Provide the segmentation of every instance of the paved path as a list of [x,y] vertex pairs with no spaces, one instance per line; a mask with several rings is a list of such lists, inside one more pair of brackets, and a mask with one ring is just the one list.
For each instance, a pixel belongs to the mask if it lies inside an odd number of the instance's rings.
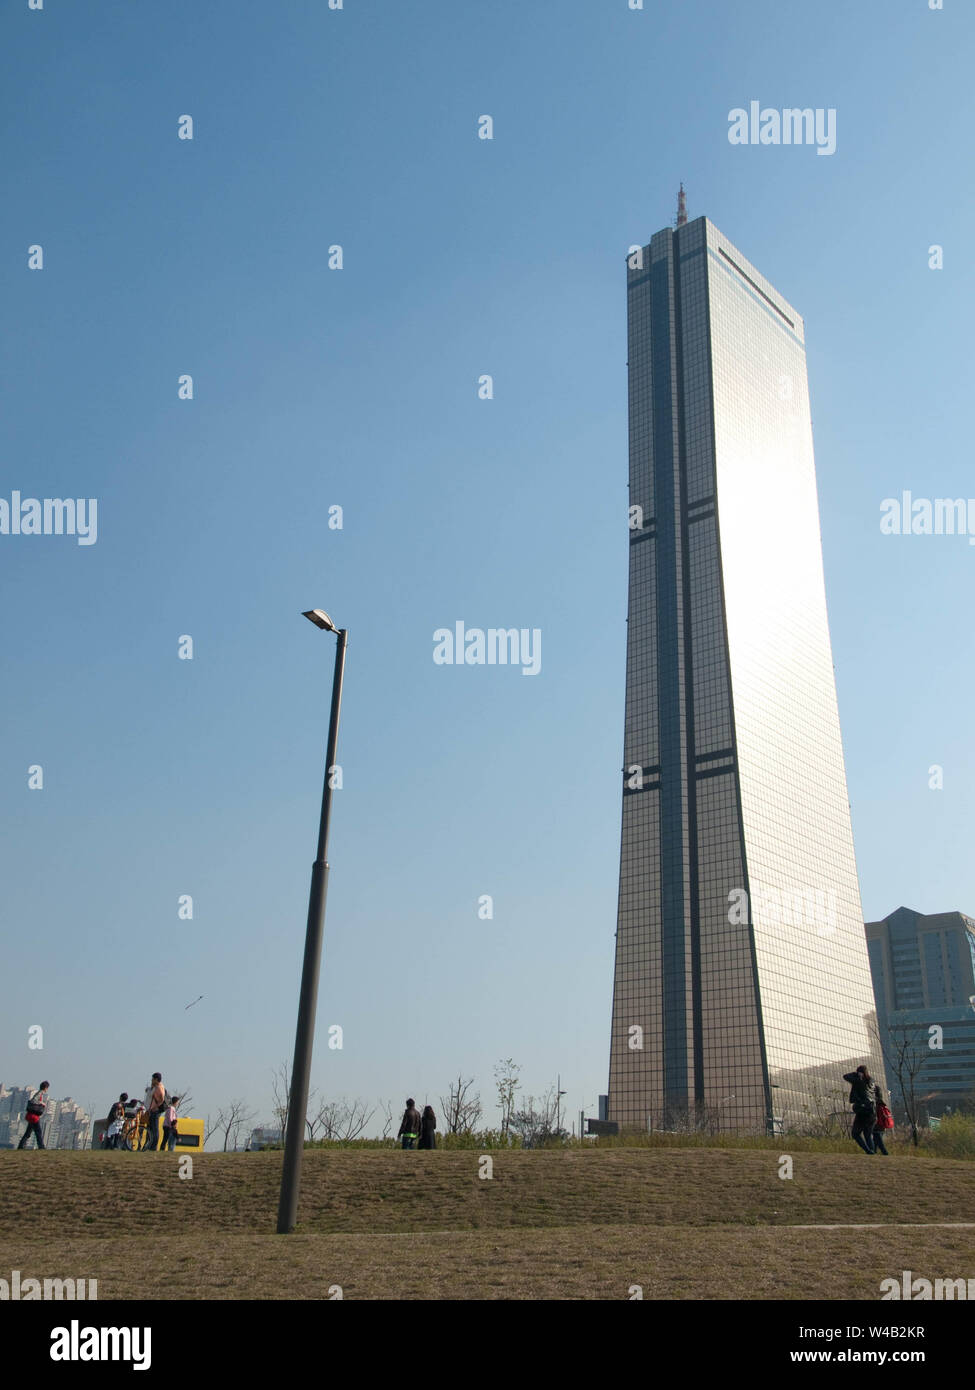
[[801,1229],[805,1230],[814,1229],[833,1230],[842,1229],[851,1230],[900,1228],[907,1229],[927,1229],[932,1228],[965,1229],[975,1228],[975,1222],[939,1222],[921,1223],[892,1222],[888,1223],[840,1224],[811,1224],[786,1226],[785,1229]]

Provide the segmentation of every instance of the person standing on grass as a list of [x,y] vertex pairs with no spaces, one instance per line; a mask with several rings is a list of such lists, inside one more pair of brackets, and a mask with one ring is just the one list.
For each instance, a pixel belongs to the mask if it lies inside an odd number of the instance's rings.
[[872,1136],[875,1151],[888,1156],[888,1151],[885,1146],[883,1137],[884,1131],[893,1128],[894,1122],[890,1111],[883,1099],[882,1092],[875,1085],[876,1117],[872,1132]]
[[854,1119],[851,1136],[866,1154],[875,1154],[872,1135],[876,1119],[875,1099],[876,1087],[865,1065],[860,1065],[854,1073],[844,1074],[843,1079],[851,1084],[849,1100],[854,1110]]
[[39,1088],[28,1100],[25,1117],[27,1124],[27,1128],[18,1145],[18,1149],[25,1149],[29,1138],[33,1135],[38,1149],[44,1149],[44,1145],[40,1127],[47,1103],[47,1093],[49,1089],[49,1082],[45,1080],[41,1083]]
[[169,1098],[169,1102],[164,1110],[163,1123],[163,1150],[173,1151],[177,1136],[177,1115],[176,1108],[180,1098],[174,1095]]
[[159,1144],[159,1122],[166,1105],[166,1094],[160,1073],[156,1072],[152,1075],[152,1080],[148,1089],[146,1105],[148,1124],[148,1128],[145,1151],[155,1151]]
[[414,1098],[408,1098],[406,1102],[406,1109],[398,1133],[397,1137],[402,1139],[402,1149],[414,1149],[421,1132],[421,1117],[416,1108]]
[[420,1124],[420,1135],[418,1147],[422,1149],[436,1149],[436,1117],[432,1106],[426,1105],[422,1113]]
[[122,1092],[118,1100],[110,1108],[108,1117],[109,1125],[106,1134],[106,1144],[109,1149],[115,1149],[120,1148],[125,1117],[125,1108],[128,1097],[127,1093]]

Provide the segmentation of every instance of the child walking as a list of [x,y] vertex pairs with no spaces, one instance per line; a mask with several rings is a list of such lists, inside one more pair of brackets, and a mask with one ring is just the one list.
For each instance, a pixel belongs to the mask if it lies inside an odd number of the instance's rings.
[[169,1097],[169,1103],[164,1112],[164,1120],[162,1149],[171,1151],[174,1149],[178,1132],[176,1107],[180,1099],[178,1095]]

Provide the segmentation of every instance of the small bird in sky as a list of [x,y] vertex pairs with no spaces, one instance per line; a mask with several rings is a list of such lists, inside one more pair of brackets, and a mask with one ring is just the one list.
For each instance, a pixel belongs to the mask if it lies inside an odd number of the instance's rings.
[[197,999],[193,1001],[184,1008],[184,1011],[188,1010],[191,1007],[197,1002],[205,996],[199,995]]

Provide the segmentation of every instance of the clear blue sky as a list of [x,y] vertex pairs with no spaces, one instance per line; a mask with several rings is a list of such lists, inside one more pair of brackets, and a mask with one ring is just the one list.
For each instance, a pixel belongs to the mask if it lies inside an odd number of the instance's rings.
[[[206,1114],[238,1094],[269,1119],[272,1068],[290,1054],[321,781],[333,643],[299,616],[320,605],[351,629],[314,1084],[330,1095],[436,1099],[459,1069],[492,1101],[491,1064],[512,1055],[536,1095],[561,1075],[569,1112],[593,1111],[607,1074],[619,840],[626,590],[625,249],[673,221],[677,182],[805,316],[830,616],[864,911],[975,909],[972,714],[974,549],[964,537],[882,537],[879,504],[888,495],[975,496],[972,456],[972,7],[966,0],[799,4],[694,0],[630,11],[625,0],[347,0],[339,13],[320,0],[97,0],[6,0],[0,20],[3,145],[0,293],[4,307],[0,495],[97,497],[98,541],[0,535],[4,630],[0,759],[4,1006],[0,1020],[0,1080],[37,1082],[98,1107],[159,1069]],[[433,665],[432,633],[455,622],[542,629],[542,671]],[[728,112],[755,99],[767,106],[836,107],[837,151],[728,144]],[[33,1023],[45,1026],[44,1052],[26,1050]],[[494,896],[494,921],[477,919],[478,895]],[[176,399],[180,374],[194,376],[193,402]],[[495,400],[476,398],[481,373],[494,376]],[[343,1051],[325,1047],[330,1023],[344,1027]],[[494,141],[476,138],[480,115],[494,117]],[[944,766],[944,790],[928,790],[929,765]],[[26,268],[31,244],[44,246],[44,270]],[[194,660],[177,659],[179,635],[193,636]],[[193,921],[178,920],[179,895],[193,895]],[[932,243],[944,245],[944,270],[927,268]],[[330,505],[344,507],[344,530],[327,529]],[[32,764],[43,765],[44,790],[27,790]],[[176,138],[182,114],[194,119],[193,142]],[[327,247],[338,243],[345,268],[327,269]]]

